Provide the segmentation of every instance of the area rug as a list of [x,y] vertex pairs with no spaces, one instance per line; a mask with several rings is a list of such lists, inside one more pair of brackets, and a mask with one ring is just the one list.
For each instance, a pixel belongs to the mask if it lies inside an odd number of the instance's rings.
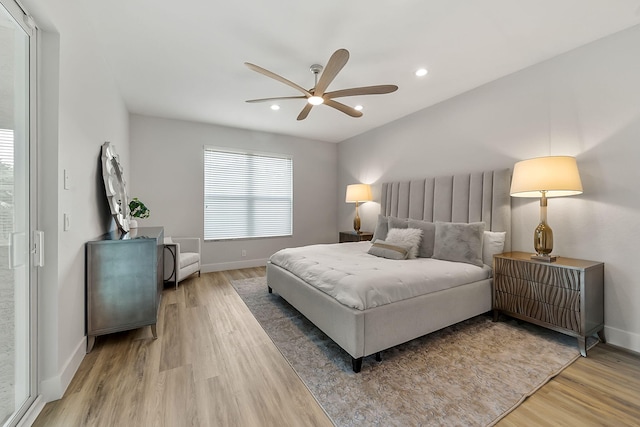
[[[488,316],[479,316],[382,352],[382,362],[376,362],[373,355],[364,359],[361,373],[353,373],[350,356],[277,294],[267,292],[266,277],[233,281],[232,286],[336,426],[484,426],[493,425],[546,382],[579,357],[577,339],[526,323],[508,319],[495,322]],[[590,339],[589,343],[592,347],[598,341]]]

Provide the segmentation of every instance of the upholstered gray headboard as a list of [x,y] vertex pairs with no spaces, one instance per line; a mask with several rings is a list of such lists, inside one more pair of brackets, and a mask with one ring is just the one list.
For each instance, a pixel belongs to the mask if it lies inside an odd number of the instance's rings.
[[509,168],[501,170],[422,179],[408,181],[383,183],[381,191],[381,215],[432,221],[463,222],[485,222],[487,229],[494,231],[507,231],[504,251],[511,251],[511,211],[510,186],[511,172]]

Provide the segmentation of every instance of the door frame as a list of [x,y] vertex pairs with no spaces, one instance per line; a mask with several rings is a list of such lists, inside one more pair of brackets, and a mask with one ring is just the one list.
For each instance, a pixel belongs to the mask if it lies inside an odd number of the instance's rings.
[[35,265],[33,255],[36,242],[34,240],[34,232],[38,227],[38,210],[37,206],[38,194],[38,168],[37,131],[38,127],[37,110],[38,87],[37,83],[38,75],[38,30],[32,18],[16,0],[0,0],[0,6],[5,8],[23,30],[29,37],[29,89],[28,100],[29,104],[28,113],[28,142],[27,147],[29,166],[29,173],[28,194],[29,206],[28,230],[29,254],[28,260],[29,264],[29,299],[28,303],[29,315],[29,323],[28,327],[29,335],[29,397],[7,422],[8,426],[18,425],[34,404],[39,394],[38,379],[38,315],[37,292],[39,283],[38,276],[38,269]]

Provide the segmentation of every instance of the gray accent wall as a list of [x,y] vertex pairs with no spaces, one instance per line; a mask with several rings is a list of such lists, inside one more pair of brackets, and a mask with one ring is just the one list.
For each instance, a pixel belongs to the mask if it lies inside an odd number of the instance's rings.
[[[132,164],[130,193],[131,197],[139,197],[151,211],[150,218],[139,221],[140,226],[164,226],[166,236],[203,238],[203,195],[204,191],[203,152],[204,146],[213,146],[289,155],[293,156],[294,184],[294,228],[292,237],[214,241],[202,241],[202,264],[203,272],[258,266],[264,266],[268,258],[279,249],[310,244],[337,242],[338,234],[336,230],[337,208],[335,201],[335,189],[337,185],[337,144],[208,124],[135,115],[130,115],[131,160]],[[244,249],[246,256],[241,256]]]
[[[554,252],[562,256],[605,262],[605,333],[610,343],[640,352],[640,264],[637,260],[637,245],[640,240],[640,104],[640,26],[636,26],[493,82],[339,144],[338,208],[340,229],[350,230],[354,211],[353,205],[344,203],[344,191],[348,184],[359,182],[372,183],[375,201],[361,205],[362,230],[373,230],[380,207],[380,183],[512,167],[516,161],[533,157],[552,155],[569,155],[577,157],[585,194],[572,197],[548,199],[548,220],[554,231]],[[533,251],[533,231],[539,219],[538,199],[514,199],[512,203],[512,244],[514,250]],[[436,63],[429,74],[438,73]]]

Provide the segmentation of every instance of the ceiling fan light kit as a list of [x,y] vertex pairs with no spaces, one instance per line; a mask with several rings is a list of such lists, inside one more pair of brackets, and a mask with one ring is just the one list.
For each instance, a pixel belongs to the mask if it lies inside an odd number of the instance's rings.
[[349,58],[349,52],[345,49],[339,49],[332,54],[325,68],[318,64],[314,64],[309,68],[315,77],[315,84],[312,89],[307,90],[285,78],[256,65],[246,62],[246,66],[254,71],[281,82],[301,92],[301,96],[278,97],[247,100],[248,103],[264,102],[291,99],[306,99],[307,102],[298,116],[296,120],[305,120],[313,106],[324,104],[353,117],[359,117],[363,116],[361,109],[356,109],[334,100],[334,98],[353,96],[391,93],[399,88],[395,85],[380,85],[345,89],[327,92],[327,88],[346,64]]

